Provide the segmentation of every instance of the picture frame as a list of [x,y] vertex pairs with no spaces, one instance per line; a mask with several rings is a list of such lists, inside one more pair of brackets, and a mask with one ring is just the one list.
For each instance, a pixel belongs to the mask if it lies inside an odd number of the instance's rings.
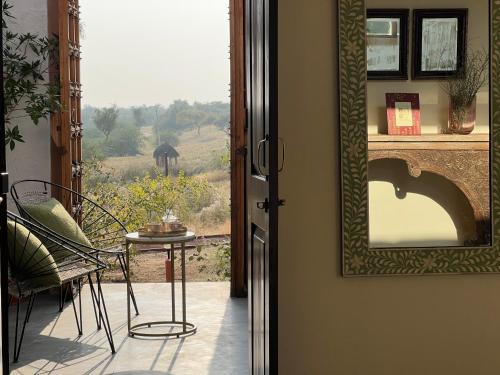
[[413,12],[413,52],[412,79],[444,79],[456,76],[462,72],[465,64],[468,21],[468,9],[456,8],[458,9],[415,9]]
[[409,9],[367,9],[366,35],[367,65],[367,78],[370,80],[408,80],[408,41],[409,29],[408,25],[409,15]]
[[420,118],[420,113],[419,94],[415,93],[386,93],[387,120],[388,124],[388,135],[403,135],[407,136],[412,135],[421,135]]

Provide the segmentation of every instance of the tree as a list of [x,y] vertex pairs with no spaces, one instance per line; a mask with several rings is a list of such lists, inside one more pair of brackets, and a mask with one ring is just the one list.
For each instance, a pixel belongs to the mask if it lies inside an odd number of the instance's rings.
[[56,38],[48,38],[29,33],[22,34],[9,31],[7,21],[15,19],[10,12],[12,6],[7,1],[3,0],[2,7],[3,64],[4,113],[6,126],[5,137],[6,145],[10,145],[10,150],[14,149],[17,142],[24,142],[22,134],[16,122],[23,118],[30,118],[34,125],[38,125],[40,119],[45,118],[61,108],[59,93],[59,87],[55,84],[50,84],[46,79],[49,65],[48,61],[56,53],[58,42]]
[[132,107],[132,112],[135,124],[137,127],[141,127],[145,125],[146,124],[145,113],[145,107],[143,106],[141,107]]
[[121,124],[112,132],[108,141],[105,146],[106,155],[111,156],[134,156],[140,153],[140,149],[142,142],[141,130],[132,124]]
[[163,129],[174,130],[182,130],[182,124],[179,124],[177,119],[178,115],[184,111],[189,110],[190,106],[188,102],[183,100],[177,100],[172,103],[161,117],[158,126]]
[[116,126],[116,121],[118,117],[119,111],[115,104],[113,107],[99,109],[95,109],[94,113],[92,118],[98,129],[102,131],[106,138],[107,143],[110,134]]

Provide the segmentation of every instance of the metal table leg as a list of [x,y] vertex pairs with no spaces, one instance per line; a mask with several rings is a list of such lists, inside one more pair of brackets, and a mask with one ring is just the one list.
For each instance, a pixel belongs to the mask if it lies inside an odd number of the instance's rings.
[[172,242],[171,247],[171,295],[172,317],[172,321],[176,321],[175,308],[175,275],[174,266],[175,260],[174,245]]
[[184,241],[181,245],[181,261],[182,283],[182,295],[183,327],[183,331],[185,334],[186,330],[186,285],[185,264],[185,245]]
[[[181,280],[182,286],[182,321],[176,321],[175,290],[175,251],[175,244],[171,243],[170,249],[171,267],[172,278],[171,285],[172,319],[169,321],[151,321],[132,325],[130,316],[131,310],[131,302],[130,304],[131,294],[130,265],[130,249],[134,242],[126,241],[126,252],[127,296],[127,318],[129,337],[178,337],[190,335],[196,333],[197,327],[192,323],[186,321],[186,296],[185,243],[181,241],[181,272],[182,276]],[[159,326],[172,327],[178,327],[178,330],[167,332],[149,333],[140,331],[145,328],[151,328]]]
[[131,333],[131,327],[130,308],[130,290],[131,286],[130,275],[130,248],[131,244],[127,241],[126,242],[126,271],[127,293],[127,321],[129,336],[133,337],[133,333]]

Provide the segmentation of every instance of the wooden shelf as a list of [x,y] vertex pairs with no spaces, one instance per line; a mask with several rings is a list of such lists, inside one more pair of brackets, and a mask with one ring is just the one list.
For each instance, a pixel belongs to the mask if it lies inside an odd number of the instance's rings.
[[368,142],[489,142],[489,134],[474,134],[464,135],[442,134],[426,134],[414,136],[382,135],[384,134],[368,134]]
[[374,134],[368,136],[368,149],[371,150],[456,150],[473,150],[482,151],[489,150],[489,134],[452,135],[448,134],[426,134],[418,136],[410,136],[382,135]]

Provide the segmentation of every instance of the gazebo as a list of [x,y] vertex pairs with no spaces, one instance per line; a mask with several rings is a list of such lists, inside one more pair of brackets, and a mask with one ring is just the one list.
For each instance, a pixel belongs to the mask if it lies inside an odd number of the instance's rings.
[[176,164],[179,156],[179,153],[169,144],[166,142],[161,145],[157,147],[153,153],[153,157],[155,158],[157,167],[165,168],[165,176],[169,175],[168,174],[168,170],[169,166],[173,158]]

